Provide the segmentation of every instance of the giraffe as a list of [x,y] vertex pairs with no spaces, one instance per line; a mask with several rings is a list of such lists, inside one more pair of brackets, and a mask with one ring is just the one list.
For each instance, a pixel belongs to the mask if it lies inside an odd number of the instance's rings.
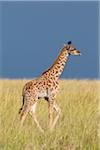
[[[53,64],[52,64],[50,68],[45,71],[38,77],[37,78],[30,81],[25,84],[23,88],[22,94],[23,98],[23,102],[22,106],[19,111],[20,115],[20,121],[22,126],[23,124],[23,123],[28,113],[31,115],[35,122],[37,126],[40,130],[42,132],[44,131],[40,125],[36,117],[35,110],[36,110],[36,106],[38,102],[39,99],[42,98],[48,102],[49,114],[49,128],[52,130],[55,126],[57,121],[58,121],[61,111],[61,110],[57,104],[55,100],[58,92],[59,90],[59,85],[58,80],[64,68],[65,64],[68,60],[70,55],[81,55],[80,51],[78,51],[72,44],[70,40],[67,44],[65,44],[59,53]],[[55,118],[53,118],[53,113],[55,110],[56,114]]]

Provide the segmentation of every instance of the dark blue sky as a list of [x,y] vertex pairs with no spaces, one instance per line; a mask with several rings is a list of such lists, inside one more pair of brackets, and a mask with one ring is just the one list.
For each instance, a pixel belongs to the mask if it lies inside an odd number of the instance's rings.
[[1,66],[0,77],[11,78],[30,78],[38,76],[46,69],[50,66],[58,54],[64,43],[70,40],[72,41],[76,48],[80,50],[83,55],[79,57],[71,56],[69,61],[65,67],[63,74],[60,76],[63,78],[78,78],[76,79],[85,78],[97,78],[98,76],[99,61],[98,40],[98,2],[89,2],[85,1],[81,2],[38,2],[7,2],[0,2],[2,5],[1,9],[0,22],[1,29],[0,32],[2,33],[0,39],[1,46],[0,50],[1,58]]

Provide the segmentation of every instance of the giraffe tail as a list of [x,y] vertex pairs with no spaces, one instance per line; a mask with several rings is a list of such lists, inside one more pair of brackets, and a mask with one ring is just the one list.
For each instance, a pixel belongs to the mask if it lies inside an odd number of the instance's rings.
[[18,113],[20,114],[23,108],[24,104],[24,95],[23,98],[22,103],[23,101],[22,106],[21,108],[20,108]]
[[20,108],[18,113],[21,114],[22,109],[24,108],[22,107]]
[[24,104],[22,108],[20,108],[19,112],[21,116],[22,116],[28,112],[28,106]]

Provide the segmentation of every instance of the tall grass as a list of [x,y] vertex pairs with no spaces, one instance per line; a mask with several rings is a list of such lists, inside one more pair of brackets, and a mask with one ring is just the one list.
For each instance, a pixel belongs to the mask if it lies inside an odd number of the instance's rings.
[[60,80],[60,91],[57,97],[57,102],[60,107],[62,111],[60,118],[53,132],[50,132],[47,127],[48,123],[48,106],[47,102],[43,100],[44,99],[39,100],[36,112],[38,120],[43,128],[44,128],[45,132],[44,134],[39,131],[31,117],[28,115],[24,123],[23,129],[20,127],[19,116],[18,111],[21,106],[22,102],[22,98],[21,94],[23,85],[28,81],[26,80],[0,80],[0,150],[100,150],[99,143],[99,116],[99,89],[100,82],[95,80],[94,81],[86,80]]

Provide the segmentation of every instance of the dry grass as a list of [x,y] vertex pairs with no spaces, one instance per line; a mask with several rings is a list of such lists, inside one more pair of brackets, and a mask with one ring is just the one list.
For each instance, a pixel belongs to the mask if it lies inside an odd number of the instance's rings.
[[28,81],[26,80],[0,80],[0,136],[0,150],[100,150],[98,143],[99,137],[98,139],[99,131],[99,104],[99,88],[100,82],[95,80],[60,80],[60,85],[61,89],[57,98],[57,102],[62,110],[62,113],[56,127],[52,133],[47,130],[48,112],[48,106],[46,101],[40,100],[38,104],[37,111],[37,116],[40,122],[42,127],[45,129],[45,133],[43,134],[38,130],[31,117],[28,115],[24,124],[23,128],[20,128],[19,117],[18,112],[21,105],[22,101],[21,93],[23,85]]

